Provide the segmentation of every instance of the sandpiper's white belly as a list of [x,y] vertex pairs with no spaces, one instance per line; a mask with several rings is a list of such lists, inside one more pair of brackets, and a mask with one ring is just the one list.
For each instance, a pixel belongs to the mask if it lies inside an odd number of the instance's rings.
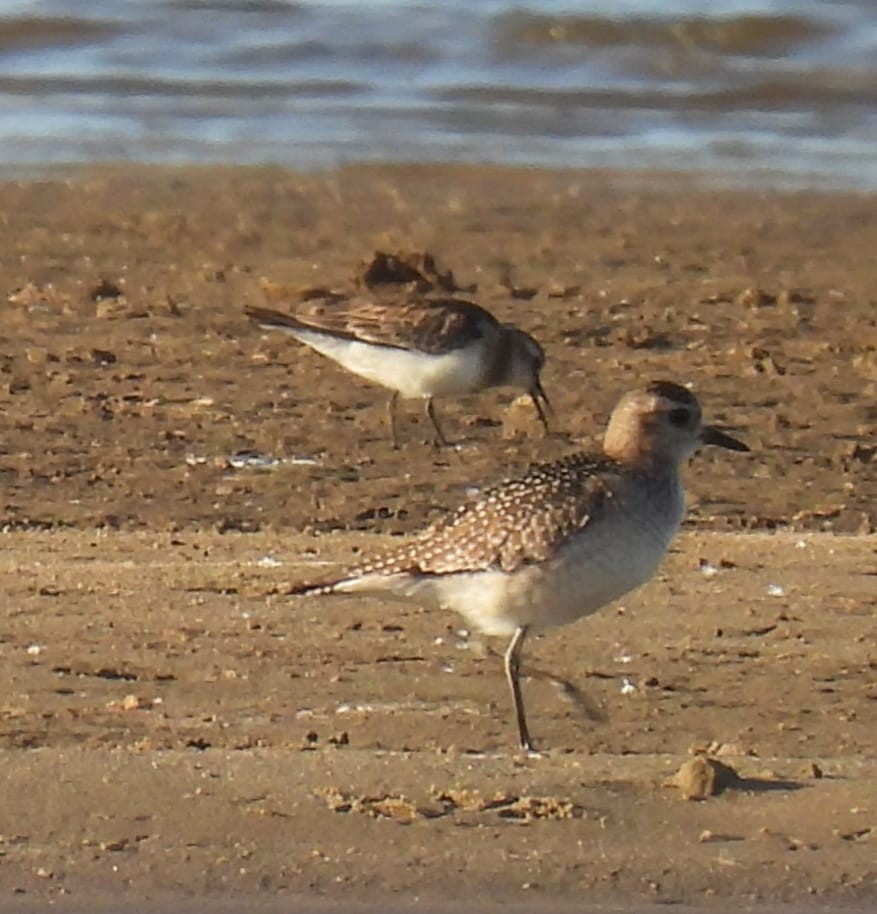
[[482,386],[485,372],[483,340],[477,340],[463,347],[438,355],[377,345],[336,337],[325,333],[296,329],[287,331],[301,341],[361,377],[399,392],[403,397],[410,398],[465,394],[477,390]]

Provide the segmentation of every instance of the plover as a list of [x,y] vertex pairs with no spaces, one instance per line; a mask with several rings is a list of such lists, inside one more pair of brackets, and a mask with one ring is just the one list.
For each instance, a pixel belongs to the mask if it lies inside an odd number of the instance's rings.
[[684,495],[679,466],[701,446],[709,444],[744,452],[749,447],[714,426],[701,424],[701,409],[693,393],[675,383],[659,381],[625,395],[613,411],[605,434],[602,455],[575,454],[551,463],[534,465],[526,474],[486,489],[480,496],[432,524],[408,545],[319,581],[293,586],[291,594],[383,593],[457,611],[486,635],[511,636],[504,657],[521,747],[532,750],[519,681],[520,657],[527,634],[577,621],[645,583],[655,573],[684,515]]
[[434,412],[433,397],[469,394],[491,387],[511,386],[528,392],[546,433],[547,421],[543,406],[551,408],[539,378],[545,360],[542,348],[532,336],[511,325],[500,324],[492,314],[472,302],[447,297],[391,305],[367,300],[323,302],[293,315],[257,306],[246,306],[245,313],[262,328],[284,331],[357,375],[394,391],[387,406],[393,445],[398,446],[395,407],[398,398],[423,398],[438,444],[448,444]]

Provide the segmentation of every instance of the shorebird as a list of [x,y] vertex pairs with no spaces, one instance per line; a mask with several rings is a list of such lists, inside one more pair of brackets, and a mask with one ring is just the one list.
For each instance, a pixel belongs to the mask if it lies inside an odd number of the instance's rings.
[[652,578],[683,518],[685,505],[679,466],[702,445],[715,445],[735,451],[748,451],[748,446],[716,427],[702,424],[699,402],[689,390],[671,382],[659,381],[624,395],[611,414],[600,455],[575,454],[551,463],[534,465],[525,475],[489,487],[477,498],[433,523],[409,543],[380,557],[313,582],[295,585],[290,594],[382,593],[456,611],[487,635],[511,636],[504,657],[505,674],[511,693],[521,747],[533,752],[519,680],[521,653],[527,635],[586,617]]
[[359,376],[393,390],[387,409],[394,448],[398,446],[395,405],[398,398],[424,398],[437,445],[448,444],[434,412],[433,397],[471,394],[490,387],[509,386],[523,389],[529,394],[546,434],[548,429],[544,407],[551,408],[539,378],[545,359],[541,346],[533,337],[512,325],[500,324],[492,314],[472,302],[446,297],[392,305],[366,300],[323,302],[295,315],[257,306],[246,306],[245,313],[263,329],[284,331]]

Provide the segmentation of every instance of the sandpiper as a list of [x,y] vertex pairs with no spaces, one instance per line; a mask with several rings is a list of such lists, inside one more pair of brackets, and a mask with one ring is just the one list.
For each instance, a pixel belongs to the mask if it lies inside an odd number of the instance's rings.
[[433,523],[410,544],[321,580],[292,587],[290,594],[383,593],[454,610],[487,635],[511,636],[504,657],[521,747],[533,752],[519,681],[520,657],[527,634],[570,623],[590,614],[646,582],[655,573],[684,515],[684,495],[679,466],[701,446],[709,444],[744,452],[749,447],[714,426],[702,424],[699,402],[688,389],[665,380],[626,394],[613,410],[604,439],[602,455],[575,454],[554,462],[533,466],[526,474],[486,489],[479,497]]
[[492,314],[472,302],[451,298],[421,300],[393,305],[366,300],[322,302],[293,315],[257,306],[246,306],[245,313],[262,328],[284,331],[359,376],[393,390],[387,409],[394,446],[398,446],[395,408],[398,397],[423,399],[439,445],[448,444],[434,412],[433,397],[470,394],[490,387],[507,386],[520,388],[529,393],[543,427],[548,432],[544,406],[551,408],[539,379],[545,356],[537,340],[514,326],[500,324]]

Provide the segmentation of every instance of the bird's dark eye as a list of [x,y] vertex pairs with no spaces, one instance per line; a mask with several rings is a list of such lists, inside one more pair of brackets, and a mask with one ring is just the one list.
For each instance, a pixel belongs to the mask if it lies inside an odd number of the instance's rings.
[[672,425],[676,427],[683,427],[687,425],[689,421],[689,411],[683,408],[670,410],[669,416],[669,420]]

